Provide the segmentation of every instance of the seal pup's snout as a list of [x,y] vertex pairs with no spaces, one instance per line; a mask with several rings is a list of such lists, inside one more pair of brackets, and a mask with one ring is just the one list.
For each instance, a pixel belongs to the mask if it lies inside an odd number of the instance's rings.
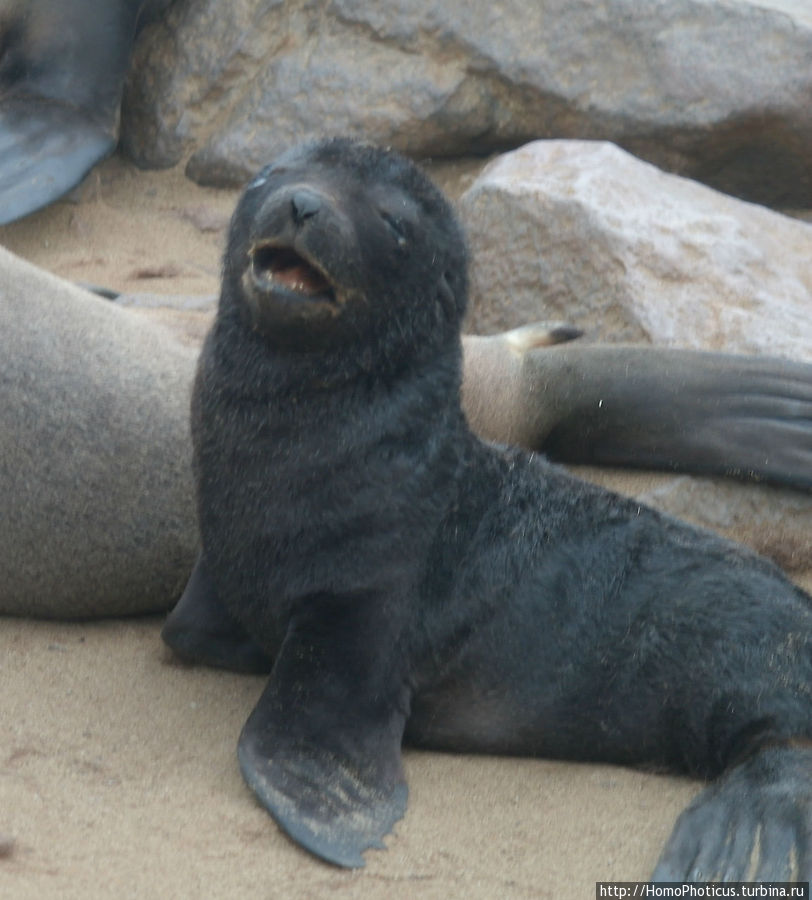
[[253,230],[253,238],[248,247],[248,264],[245,276],[247,286],[253,291],[279,301],[281,291],[287,301],[313,301],[336,302],[336,290],[324,265],[312,248],[312,229],[324,227],[313,219],[326,208],[326,197],[305,185],[286,185],[269,195],[263,204]]
[[[317,186],[311,186],[297,178],[270,189],[253,213],[244,238],[240,278],[244,308],[252,328],[279,346],[311,349],[339,339],[343,331],[337,321],[343,317],[352,292],[346,283],[345,272],[334,251],[334,245],[350,234],[332,196]],[[257,188],[261,188],[270,181],[270,176]],[[344,240],[342,247],[353,242]]]
[[296,178],[292,183],[285,183],[268,193],[257,212],[253,232],[256,237],[272,239],[280,243],[294,244],[311,230],[324,228],[335,215],[330,215],[331,204],[335,206],[334,199],[322,191],[318,185],[310,185]]
[[291,197],[291,211],[294,221],[297,225],[301,225],[306,220],[316,215],[322,207],[322,200],[318,195],[307,189],[296,189]]

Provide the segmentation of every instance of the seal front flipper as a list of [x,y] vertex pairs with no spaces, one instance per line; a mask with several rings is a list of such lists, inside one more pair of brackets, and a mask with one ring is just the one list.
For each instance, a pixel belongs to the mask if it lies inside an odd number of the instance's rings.
[[263,674],[271,671],[272,662],[269,656],[248,636],[243,628],[230,614],[218,598],[201,553],[198,559],[182,596],[168,617],[161,632],[162,639],[183,659],[240,672]]
[[244,779],[279,825],[297,843],[328,862],[347,867],[363,867],[365,849],[384,847],[382,839],[405,813],[408,793],[401,762],[401,743],[409,700],[392,666],[403,654],[373,631],[349,629],[319,603],[324,617],[292,622],[268,684],[239,739],[238,756]]
[[9,0],[0,0],[0,224],[7,224],[59,198],[81,181],[91,167],[114,150],[117,140],[119,107],[138,18],[144,0]]
[[54,201],[76,186],[94,165],[114,150],[117,141],[107,131],[91,122],[75,110],[71,111],[58,103],[19,98],[14,102],[2,102],[0,108],[0,225],[8,224]]
[[679,818],[652,876],[653,881],[803,881],[812,880],[812,747],[779,745],[766,747],[734,768],[700,793]]

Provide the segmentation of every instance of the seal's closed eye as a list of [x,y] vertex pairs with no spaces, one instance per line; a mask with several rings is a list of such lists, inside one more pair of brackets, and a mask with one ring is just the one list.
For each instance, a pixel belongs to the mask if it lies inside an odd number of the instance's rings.
[[399,246],[405,246],[407,242],[405,228],[402,220],[385,210],[380,210],[379,214],[381,218],[385,223],[397,241]]

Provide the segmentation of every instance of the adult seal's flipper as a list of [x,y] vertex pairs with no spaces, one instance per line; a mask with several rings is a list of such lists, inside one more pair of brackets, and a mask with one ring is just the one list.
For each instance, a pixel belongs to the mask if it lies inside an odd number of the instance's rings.
[[271,671],[272,662],[269,656],[252,640],[219,600],[201,554],[181,598],[168,617],[161,632],[162,638],[181,659],[240,672],[263,674]]
[[786,745],[766,748],[730,771],[704,790],[680,816],[652,877],[652,881],[812,881],[812,748]]
[[362,639],[328,611],[326,618],[314,617],[306,627],[294,619],[274,667],[270,681],[239,737],[238,758],[245,781],[284,831],[307,850],[327,861],[344,867],[362,867],[364,850],[383,847],[383,838],[405,813],[408,793],[401,764],[401,743],[406,717],[406,703],[387,673],[399,652],[376,634],[365,633]]
[[83,179],[91,167],[113,150],[117,142],[119,107],[142,0],[0,0],[0,224],[5,224],[26,215],[62,196]]
[[55,101],[18,97],[0,103],[0,225],[9,223],[53,202],[77,185],[95,164],[112,152],[116,144],[114,136],[82,113]]
[[566,462],[662,469],[761,480],[805,490],[812,490],[812,365],[770,358],[633,346],[568,343],[536,349],[525,328],[522,343],[510,342],[510,332],[490,338],[467,338],[465,345],[466,362],[463,398],[471,425],[484,436],[541,450],[552,458]]

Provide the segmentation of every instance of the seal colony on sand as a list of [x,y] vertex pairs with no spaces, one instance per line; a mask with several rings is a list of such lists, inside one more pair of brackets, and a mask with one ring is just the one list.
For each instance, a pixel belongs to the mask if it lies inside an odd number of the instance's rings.
[[470,432],[460,406],[461,359],[460,324],[468,298],[464,239],[446,199],[416,167],[396,154],[341,139],[295,149],[264,170],[246,189],[231,222],[218,315],[202,352],[193,394],[192,425],[202,557],[164,636],[186,655],[246,669],[273,659],[269,682],[240,737],[238,754],[244,778],[283,829],[308,850],[341,866],[361,866],[363,850],[377,846],[407,808],[400,743],[452,751],[524,754],[662,766],[715,779],[680,818],[653,874],[657,880],[807,880],[812,874],[812,702],[812,600],[768,562],[739,547],[585,483],[531,453],[483,443]]

